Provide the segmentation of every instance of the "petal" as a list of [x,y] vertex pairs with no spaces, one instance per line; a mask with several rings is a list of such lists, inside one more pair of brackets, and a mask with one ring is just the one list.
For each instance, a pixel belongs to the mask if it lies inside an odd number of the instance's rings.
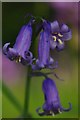
[[58,95],[58,93],[55,82],[51,79],[49,78],[48,78],[44,80],[42,86],[43,91],[46,98],[46,103],[50,105],[51,105],[53,101],[53,104],[56,99],[57,101],[57,98],[56,98]]
[[58,109],[59,107],[61,112],[61,108],[60,101],[58,91],[55,83],[52,79],[48,78],[46,78],[43,82],[43,86],[42,87],[44,94],[45,100],[45,104],[43,105],[43,109],[47,114],[48,115],[53,115],[59,113]]
[[43,29],[46,31],[50,32],[51,28],[51,26],[49,22],[45,20],[43,20]]
[[69,108],[63,108],[62,106],[62,110],[65,111],[70,111],[72,109],[72,105],[73,104],[69,103]]
[[23,25],[20,30],[16,39],[16,41],[13,47],[17,49],[18,47],[19,49],[19,47],[21,43],[20,44],[23,34],[23,33],[25,29],[26,25]]
[[61,43],[61,45],[58,41],[57,46],[57,50],[60,51],[64,49],[64,42]]
[[46,67],[49,68],[51,67],[49,66],[53,67],[54,61],[54,60],[51,56],[50,58],[47,62],[47,63]]
[[45,66],[41,61],[37,59],[36,61],[36,65],[40,68],[44,68]]
[[[48,104],[46,103],[48,102],[44,103],[42,107],[44,111],[46,111],[48,114],[51,109],[51,106]],[[46,100],[46,96],[44,96],[45,98],[45,102]]]
[[30,16],[32,17],[29,22],[29,23],[27,24],[31,26],[35,21],[35,17],[34,16]]
[[[48,60],[49,60],[50,54],[50,34],[46,31],[44,31],[40,33],[39,43],[38,50],[38,55],[39,63],[44,64],[42,65],[46,65]],[[39,66],[40,66],[40,65],[39,64]]]
[[31,25],[27,24],[29,25],[24,25],[21,29],[17,37],[16,42],[14,46],[14,47],[19,54],[20,56],[24,56],[23,55],[25,51],[29,51],[29,49],[31,45],[32,33],[32,29]]
[[26,61],[24,58],[21,58],[21,63],[24,65],[28,65],[27,59]]
[[63,33],[63,37],[61,39],[64,41],[70,40],[72,38],[72,34],[71,30],[67,31],[69,32]]
[[13,48],[9,48],[10,43],[6,43],[3,47],[3,52],[6,56],[7,54],[7,56],[10,60],[14,60],[18,55],[15,49]]
[[15,60],[13,59],[17,58],[18,54],[14,48],[9,48],[7,55],[7,57],[11,60]]
[[29,52],[25,51],[23,58],[25,56],[26,59],[28,59],[31,58],[29,59],[33,58],[33,56],[32,52],[28,51]]
[[9,48],[10,43],[6,43],[3,47],[3,52],[6,56]]
[[33,60],[32,57],[33,59],[33,54],[29,51],[27,52],[26,50],[24,54],[22,57],[21,63],[24,65],[31,65],[33,61]]
[[38,65],[40,65],[38,58],[37,60],[34,58],[31,64],[32,70],[40,70],[42,68]]
[[63,24],[61,28],[61,32],[68,32],[69,29],[67,25],[65,24]]
[[52,33],[57,32],[61,31],[60,30],[60,29],[58,21],[55,21],[51,23],[51,29]]
[[54,60],[51,56],[50,59],[49,64],[53,64],[54,62]]
[[48,64],[48,66],[46,66],[50,69],[54,69],[58,68],[58,62],[56,61],[57,62],[53,62],[53,64]]
[[32,70],[40,70],[41,68],[37,65],[32,64],[32,66],[31,64]]
[[44,116],[45,114],[44,110],[43,112],[39,112],[40,108],[40,107],[36,109],[36,112],[39,114],[37,115]]
[[50,41],[50,48],[53,50],[56,48],[57,42],[55,41],[51,38]]

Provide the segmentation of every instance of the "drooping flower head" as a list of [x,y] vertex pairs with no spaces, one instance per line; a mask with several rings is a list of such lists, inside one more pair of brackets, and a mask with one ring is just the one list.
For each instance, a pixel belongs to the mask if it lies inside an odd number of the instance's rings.
[[63,108],[61,105],[59,96],[57,88],[55,83],[52,79],[48,78],[46,78],[43,82],[42,88],[43,90],[45,101],[45,102],[42,108],[43,110],[43,112],[39,112],[40,108],[37,109],[37,112],[40,116],[45,115],[54,115],[62,112],[63,111],[67,111],[71,110],[72,106],[69,102],[70,107],[68,108]]
[[50,41],[50,45],[51,49],[53,49],[57,48],[58,51],[62,50],[64,47],[64,42],[70,40],[72,37],[72,33],[68,26],[66,24],[62,24],[61,27],[58,22],[59,21],[55,21],[51,23],[51,32],[52,36]]
[[53,66],[54,61],[53,58],[50,57],[50,40],[51,36],[50,32],[51,28],[50,23],[45,20],[43,20],[43,29],[40,34],[38,48],[38,59],[36,61],[36,65],[31,66],[34,68],[32,69],[37,69],[46,68],[44,67],[49,68],[56,68],[57,66],[57,64],[56,64]]
[[10,43],[6,43],[3,47],[3,52],[9,59],[13,61],[14,60],[17,62],[21,62],[23,64],[27,64],[25,63],[30,64],[32,61],[33,55],[32,54],[29,50],[31,45],[32,35],[32,24],[34,23],[34,19],[32,18],[27,25],[23,25],[16,39],[16,41],[12,49],[10,46]]

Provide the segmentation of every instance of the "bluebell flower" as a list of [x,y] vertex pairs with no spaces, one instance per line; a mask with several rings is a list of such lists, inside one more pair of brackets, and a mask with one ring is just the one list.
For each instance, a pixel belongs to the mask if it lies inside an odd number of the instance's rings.
[[32,61],[33,55],[29,50],[31,45],[32,33],[32,24],[34,21],[34,19],[31,19],[27,25],[23,25],[16,39],[16,41],[12,49],[10,46],[10,43],[6,43],[3,47],[3,52],[9,59],[13,61],[14,60],[17,62],[21,62],[23,64],[27,64],[25,63],[30,64]]
[[69,104],[69,108],[63,108],[60,102],[60,100],[57,88],[55,83],[52,79],[48,78],[46,78],[43,82],[42,87],[44,95],[45,101],[45,102],[42,107],[43,111],[44,112],[39,112],[40,108],[40,107],[36,110],[37,112],[40,116],[47,115],[55,115],[59,113],[62,113],[63,111],[67,111],[71,110],[72,106],[70,102]]
[[39,69],[46,68],[44,67],[49,68],[56,68],[57,66],[57,61],[55,64],[53,59],[50,55],[50,43],[51,33],[50,32],[51,28],[50,23],[45,20],[43,20],[43,29],[40,34],[39,38],[38,51],[38,59],[36,61],[36,65],[32,65],[32,67],[34,70]]
[[68,26],[66,24],[62,24],[61,27],[58,22],[59,21],[55,21],[51,23],[51,34],[52,36],[50,40],[50,45],[51,49],[53,49],[57,48],[58,51],[62,50],[64,47],[64,42],[70,40],[72,37],[72,33]]

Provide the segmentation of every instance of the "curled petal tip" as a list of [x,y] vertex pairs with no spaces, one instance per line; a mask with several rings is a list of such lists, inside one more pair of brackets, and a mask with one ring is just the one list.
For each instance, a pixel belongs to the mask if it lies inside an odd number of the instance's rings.
[[6,43],[3,47],[3,53],[6,55],[7,54],[10,43]]
[[38,115],[42,116],[46,114],[45,113],[43,110],[43,112],[39,112],[39,111],[41,108],[40,107],[36,109],[36,113],[37,111]]
[[29,51],[27,52],[26,50],[25,54],[25,58],[32,58],[33,56],[33,54]]
[[69,108],[62,108],[63,111],[67,111],[66,112],[71,110],[72,109],[72,105],[73,104],[69,103]]
[[32,64],[35,59],[34,57],[33,59],[33,54],[29,51],[25,51],[24,55],[22,56],[21,63],[24,65],[32,65]]

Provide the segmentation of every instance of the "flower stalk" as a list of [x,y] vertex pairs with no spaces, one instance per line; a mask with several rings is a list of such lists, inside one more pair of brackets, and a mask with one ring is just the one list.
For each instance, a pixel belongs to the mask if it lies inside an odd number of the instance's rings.
[[31,79],[30,72],[31,74],[31,69],[32,68],[28,67],[27,72],[27,76],[26,83],[25,88],[26,86],[25,91],[25,96],[24,103],[23,114],[23,118],[24,118],[28,117],[29,113],[28,114],[29,105],[30,91],[30,87]]

